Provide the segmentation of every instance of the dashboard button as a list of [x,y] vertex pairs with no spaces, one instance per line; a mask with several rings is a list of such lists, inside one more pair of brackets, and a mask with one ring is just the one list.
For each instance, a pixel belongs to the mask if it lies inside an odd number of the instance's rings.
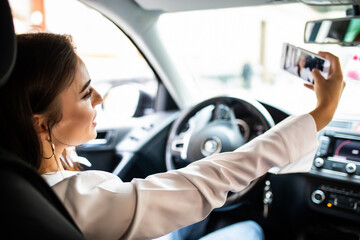
[[330,138],[327,136],[321,136],[319,140],[320,144],[319,148],[318,149],[318,155],[322,156],[326,155],[326,154],[328,151],[329,144],[330,142]]
[[315,167],[319,168],[323,167],[324,163],[324,160],[321,158],[319,157],[315,159],[314,162]]
[[348,174],[354,174],[356,171],[356,165],[353,163],[347,163],[345,169]]
[[332,162],[331,165],[331,170],[342,172],[344,171],[345,164],[344,163]]
[[323,191],[319,190],[316,190],[312,193],[311,198],[312,202],[316,203],[314,204],[319,204],[323,202],[325,199],[325,193]]

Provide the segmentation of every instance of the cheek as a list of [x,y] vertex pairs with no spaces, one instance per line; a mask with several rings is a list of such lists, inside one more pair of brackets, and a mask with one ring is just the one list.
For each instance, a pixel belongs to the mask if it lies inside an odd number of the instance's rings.
[[81,103],[80,106],[72,106],[72,108],[64,109],[63,113],[63,117],[61,121],[56,125],[56,129],[54,129],[54,135],[61,143],[72,146],[76,146],[84,143],[96,137],[96,132],[93,125],[92,126],[94,115],[94,110],[92,109],[90,104],[86,105]]

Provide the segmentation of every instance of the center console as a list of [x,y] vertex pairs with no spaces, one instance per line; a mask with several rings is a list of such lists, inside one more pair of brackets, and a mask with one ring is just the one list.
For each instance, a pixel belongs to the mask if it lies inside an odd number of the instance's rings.
[[360,131],[357,130],[357,126],[349,125],[349,123],[347,128],[342,128],[330,126],[324,129],[319,136],[319,146],[314,160],[312,169],[310,173],[324,178],[329,180],[320,181],[313,187],[311,195],[311,201],[314,207],[328,212],[339,213],[343,212],[360,218]]

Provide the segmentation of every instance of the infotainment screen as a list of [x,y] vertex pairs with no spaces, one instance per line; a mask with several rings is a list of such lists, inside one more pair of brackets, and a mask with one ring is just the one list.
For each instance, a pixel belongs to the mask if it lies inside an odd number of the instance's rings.
[[360,141],[356,140],[353,140],[336,138],[335,141],[334,156],[344,157],[345,158],[349,160],[351,160],[360,161]]

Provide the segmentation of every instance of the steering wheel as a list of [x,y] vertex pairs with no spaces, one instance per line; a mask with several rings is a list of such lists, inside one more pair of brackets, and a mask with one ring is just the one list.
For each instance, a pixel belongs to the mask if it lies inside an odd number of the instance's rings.
[[[234,97],[223,96],[219,97],[211,98],[200,103],[184,112],[172,125],[169,135],[166,148],[166,164],[167,170],[172,170],[184,167],[193,162],[211,155],[222,152],[233,151],[242,145],[274,126],[274,122],[268,111],[258,102],[254,100]],[[256,181],[255,181],[240,193],[232,194],[225,205],[229,205],[229,199],[233,202],[254,186]]]

